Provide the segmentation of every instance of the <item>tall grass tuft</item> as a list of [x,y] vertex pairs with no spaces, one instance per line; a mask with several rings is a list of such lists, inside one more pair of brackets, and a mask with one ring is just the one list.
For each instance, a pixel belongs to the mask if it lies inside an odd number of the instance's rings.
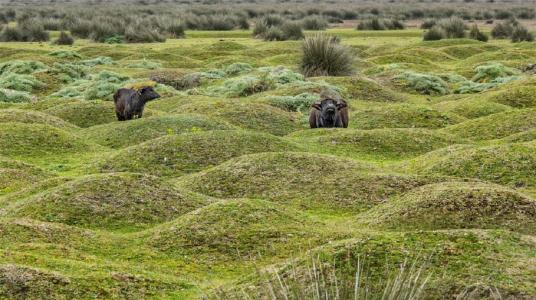
[[305,30],[325,30],[328,26],[328,22],[323,17],[317,16],[309,16],[301,20],[302,26]]
[[440,21],[439,24],[441,27],[445,32],[446,38],[464,38],[465,36],[465,32],[466,26],[463,20],[459,18],[455,17],[451,17],[453,18],[445,19]]
[[445,32],[442,27],[435,25],[437,26],[434,26],[424,33],[423,40],[426,41],[432,41],[444,39],[446,36]]
[[304,41],[302,45],[303,56],[301,64],[301,71],[306,77],[317,76],[341,76],[353,74],[353,58],[348,49],[336,41],[333,37],[323,34],[317,34],[311,37],[307,37]]
[[74,39],[67,33],[61,30],[60,35],[54,42],[54,44],[59,45],[73,45],[74,43]]
[[532,33],[525,27],[520,24],[516,26],[515,25],[513,32],[512,31],[511,41],[515,43],[525,41],[531,42],[534,41],[534,37]]
[[481,32],[476,24],[474,24],[471,28],[471,29],[469,33],[469,37],[472,39],[479,40],[477,41],[487,42],[489,38],[487,35]]

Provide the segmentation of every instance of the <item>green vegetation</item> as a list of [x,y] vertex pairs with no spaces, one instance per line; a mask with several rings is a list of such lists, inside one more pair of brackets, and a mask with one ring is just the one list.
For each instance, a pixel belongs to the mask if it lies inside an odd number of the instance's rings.
[[[497,23],[509,23],[513,31],[519,24],[532,31],[530,9],[523,3],[511,4],[476,1],[469,6],[395,1],[383,10],[383,2],[337,2],[325,7],[309,1],[240,3],[215,1],[156,5],[149,2],[107,7],[57,0],[55,5],[7,5],[0,13],[0,27],[17,30],[26,18],[50,34],[51,43],[4,42],[0,49],[0,299],[248,299],[320,299],[319,294],[354,300],[355,291],[369,291],[369,300],[387,291],[398,295],[421,291],[420,299],[533,299],[536,295],[533,273],[536,225],[536,95],[534,75],[535,43],[481,38]],[[119,88],[139,88],[152,85],[162,97],[147,104],[142,119],[118,122],[111,95]],[[310,105],[324,96],[340,97],[348,103],[349,128],[308,129]],[[408,26],[402,30],[356,30],[357,22],[377,19],[385,24],[399,20]],[[267,41],[251,36],[264,27],[274,28],[274,36],[289,33],[304,40]],[[435,18],[423,25],[429,33],[439,28],[442,40],[423,41],[419,21]],[[63,33],[76,39],[71,46],[54,43]],[[464,24],[479,25],[470,30]]]

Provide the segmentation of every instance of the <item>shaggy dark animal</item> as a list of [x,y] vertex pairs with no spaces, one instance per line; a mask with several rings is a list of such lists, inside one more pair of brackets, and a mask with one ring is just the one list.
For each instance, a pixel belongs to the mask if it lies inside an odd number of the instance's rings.
[[309,118],[310,128],[331,128],[336,127],[343,128],[347,128],[349,120],[348,115],[348,109],[346,101],[342,100],[336,100],[329,98],[327,98],[320,101],[316,102],[312,105]]
[[114,95],[114,101],[116,110],[116,114],[119,121],[130,120],[136,118],[141,118],[142,116],[145,104],[150,101],[155,99],[160,98],[160,95],[154,91],[153,87],[144,87],[139,90],[129,89],[119,89]]

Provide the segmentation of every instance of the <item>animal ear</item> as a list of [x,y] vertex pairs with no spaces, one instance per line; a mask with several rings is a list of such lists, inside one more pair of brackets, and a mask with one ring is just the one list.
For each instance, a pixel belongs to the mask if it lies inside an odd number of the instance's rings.
[[341,99],[341,100],[337,102],[337,108],[340,109],[347,107],[347,105],[346,101]]
[[321,110],[321,103],[322,102],[318,101],[314,103],[313,103],[311,107],[317,109],[317,110]]

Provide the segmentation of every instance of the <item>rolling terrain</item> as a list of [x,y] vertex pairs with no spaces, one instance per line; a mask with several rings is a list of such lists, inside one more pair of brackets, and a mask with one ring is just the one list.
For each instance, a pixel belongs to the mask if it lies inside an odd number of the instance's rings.
[[[487,43],[466,39],[449,39],[423,43],[421,30],[371,32],[340,28],[327,30],[328,34],[338,35],[355,57],[353,76],[304,78],[299,72],[301,41],[267,42],[251,38],[251,31],[188,31],[185,39],[168,39],[165,43],[106,45],[78,39],[74,46],[57,46],[44,43],[0,43],[0,284],[0,298],[41,299],[45,295],[51,299],[184,299],[215,298],[222,289],[238,298],[249,290],[253,295],[264,289],[267,274],[307,273],[311,257],[336,268],[342,277],[353,277],[358,260],[365,260],[372,287],[380,286],[386,263],[393,269],[405,260],[427,258],[425,295],[431,299],[450,299],[474,289],[473,299],[489,299],[493,289],[505,299],[536,299],[536,76],[523,68],[536,62],[535,44],[493,40]],[[308,106],[326,90],[341,94],[350,106],[350,129],[308,129]],[[111,96],[118,87],[138,87],[152,84],[163,97],[147,104],[143,119],[117,122]],[[433,74],[443,79],[440,86],[424,92],[411,78]],[[481,66],[491,66],[505,74],[489,72]],[[167,79],[166,84],[157,84],[149,78]],[[462,93],[468,89],[483,88],[482,92]]]

